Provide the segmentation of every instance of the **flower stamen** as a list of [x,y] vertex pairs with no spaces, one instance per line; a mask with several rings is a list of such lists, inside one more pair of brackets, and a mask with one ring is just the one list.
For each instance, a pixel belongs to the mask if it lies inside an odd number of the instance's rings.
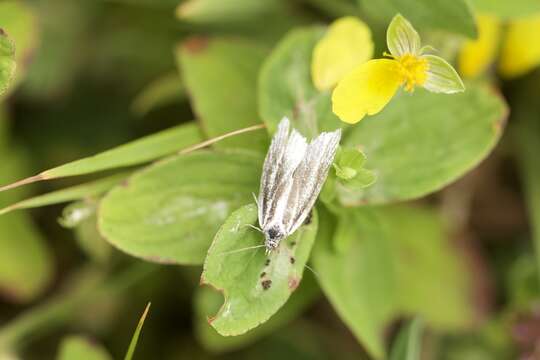
[[422,57],[417,56],[410,54],[405,54],[399,57],[395,57],[396,61],[400,64],[401,75],[405,84],[405,90],[411,92],[414,90],[415,86],[421,86],[426,82],[427,78],[428,71],[429,65],[427,60]]

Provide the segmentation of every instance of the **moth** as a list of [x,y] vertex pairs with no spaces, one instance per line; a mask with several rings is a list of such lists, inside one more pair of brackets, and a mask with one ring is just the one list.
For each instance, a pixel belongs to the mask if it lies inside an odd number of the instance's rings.
[[324,132],[319,135],[308,144],[307,139],[294,129],[290,132],[288,118],[284,117],[280,122],[276,133],[273,138],[264,162],[259,193],[257,201],[259,225],[265,239],[264,245],[267,253],[277,248],[282,240],[296,231],[304,222],[310,213],[326,179],[337,150],[341,136],[341,129],[331,132]]

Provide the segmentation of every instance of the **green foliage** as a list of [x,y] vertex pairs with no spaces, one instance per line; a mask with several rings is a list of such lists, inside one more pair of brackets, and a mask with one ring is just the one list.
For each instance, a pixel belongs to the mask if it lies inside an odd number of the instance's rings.
[[259,113],[272,134],[275,130],[280,120],[285,116],[289,118],[293,127],[299,130],[304,136],[313,137],[322,131],[334,130],[341,127],[341,123],[331,109],[330,91],[320,92],[314,88],[311,77],[311,59],[313,48],[322,35],[325,29],[318,27],[290,31],[279,43],[265,62],[260,72],[259,85]]
[[[201,141],[202,139],[199,129],[195,124],[187,123],[134,141],[103,152],[96,155],[78,160],[44,171],[37,175],[29,178],[24,179],[12,185],[0,187],[0,191],[25,184],[38,181],[87,174],[112,169],[131,166],[149,162],[156,159],[173,153]],[[87,191],[88,187],[84,186],[82,191]],[[75,192],[80,192],[81,188],[76,188]],[[89,187],[93,189],[95,184]],[[105,184],[100,184],[98,188]]]
[[86,174],[111,169],[136,165],[148,162],[173,153],[201,141],[202,139],[198,127],[194,124],[189,123],[163,131],[104,152],[91,157],[82,159],[47,170],[40,174],[44,179],[49,179]]
[[[467,285],[463,265],[457,261],[445,237],[440,219],[430,210],[403,206],[370,208],[342,211],[336,225],[332,223],[330,214],[322,214],[319,234],[313,256],[314,267],[319,274],[320,284],[342,319],[375,358],[384,358],[383,331],[391,318],[399,314],[421,314],[430,325],[442,329],[453,329],[467,325],[470,319],[471,312],[467,297]],[[429,295],[436,293],[437,297]]]
[[466,0],[455,0],[451,1],[439,0],[384,0],[378,1],[358,0],[360,4],[368,14],[376,18],[388,21],[397,13],[400,13],[421,29],[432,29],[443,30],[463,35],[472,38],[477,37],[477,32],[474,17]]
[[118,186],[112,190],[103,198],[99,211],[99,228],[104,237],[115,246],[132,255],[156,262],[183,264],[202,264],[207,250],[217,229],[234,209],[251,201],[253,192],[257,189],[261,163],[260,156],[248,153],[232,152],[223,153],[200,152],[174,157],[136,173],[123,185]]
[[203,24],[222,23],[224,22],[233,23],[239,20],[243,20],[259,16],[263,16],[276,9],[279,5],[279,1],[271,0],[262,1],[240,0],[231,0],[225,3],[219,0],[187,0],[180,4],[176,10],[176,16],[180,19],[187,22]]
[[202,284],[211,286],[223,293],[224,303],[218,312],[209,319],[209,323],[223,336],[240,335],[265,322],[282,307],[301,282],[304,269],[314,242],[319,222],[315,212],[312,217],[311,223],[303,226],[294,234],[286,239],[280,248],[267,254],[259,247],[263,242],[262,234],[249,226],[255,224],[257,219],[257,206],[247,205],[234,212],[224,223],[218,232],[208,252],[201,277]]
[[401,329],[393,345],[390,360],[420,360],[421,358],[423,322],[420,318],[416,318]]
[[124,360],[132,360],[142,329],[145,320],[149,311],[151,303],[148,303],[137,325],[130,343],[126,354]]
[[[194,110],[198,115],[203,129],[210,138],[235,130],[259,123],[256,105],[256,81],[259,67],[267,51],[255,43],[234,39],[220,39],[190,38],[177,49],[178,61],[183,74],[187,90],[193,102]],[[244,135],[225,140],[216,144],[217,148],[246,148],[264,151],[267,147],[266,135],[262,132]]]
[[[58,360],[112,359],[104,347],[82,336],[65,336],[75,329],[99,338],[115,356],[124,354],[138,307],[152,299],[156,314],[134,354],[148,306],[133,334],[125,359],[206,358],[211,355],[244,359],[380,359],[401,360],[526,358],[538,343],[536,334],[527,338],[520,329],[535,329],[540,321],[534,311],[539,299],[540,173],[535,157],[540,150],[539,108],[529,100],[538,92],[538,72],[508,84],[490,72],[467,84],[465,92],[453,95],[398,91],[383,110],[355,125],[343,124],[332,110],[332,89],[318,92],[312,81],[312,52],[333,18],[356,15],[371,31],[377,59],[386,47],[383,35],[389,20],[399,12],[439,48],[449,75],[462,90],[452,66],[464,39],[477,36],[475,15],[492,13],[511,27],[512,20],[540,13],[536,0],[498,1],[472,0],[473,14],[466,0],[261,0],[118,0],[91,2],[80,0],[39,0],[30,3],[8,0],[0,2],[0,181],[0,296],[15,305],[2,304],[1,319],[13,319],[0,327],[0,357],[39,358],[60,342]],[[341,127],[342,141],[311,219],[273,251],[265,252],[256,204],[264,155],[279,121],[285,116],[308,139]],[[405,57],[398,64],[402,78],[414,74],[421,86],[423,62],[408,63]],[[509,112],[513,118],[514,142],[502,138]],[[398,47],[407,38],[389,29]],[[54,178],[59,180],[29,188],[21,186]],[[515,43],[516,49],[534,49],[534,44]]]
[[7,35],[4,30],[0,29],[0,95],[4,93],[7,89],[15,73],[16,63],[14,59],[15,55],[15,46],[12,40]]
[[69,336],[64,339],[61,344],[59,353],[57,357],[57,360],[112,360],[112,358],[104,347],[96,343],[96,342],[81,336]]
[[536,115],[539,113],[529,107],[518,109],[521,122],[516,130],[515,137],[516,141],[519,145],[519,158],[522,174],[522,178],[527,196],[527,203],[529,210],[529,215],[533,230],[533,237],[535,245],[538,275],[540,276],[540,167],[536,158],[537,151],[540,151],[540,127]]
[[420,89],[416,90],[413,97],[403,93],[399,94],[381,113],[364,120],[352,129],[342,143],[347,146],[360,147],[368,156],[366,167],[373,170],[377,176],[376,183],[363,191],[355,193],[349,192],[342,202],[349,206],[367,203],[386,203],[417,198],[438,190],[455,180],[475,166],[486,157],[496,144],[502,133],[507,113],[506,104],[487,87],[470,84],[465,92],[451,96],[434,94]]
[[87,183],[66,188],[20,201],[4,208],[0,210],[0,215],[19,209],[23,209],[34,208],[87,198],[97,197],[107,191],[127,177],[127,173],[119,173],[121,174],[114,175],[93,181]]
[[208,323],[209,316],[217,313],[223,304],[223,295],[208,287],[199,288],[196,292],[194,301],[196,318],[194,324],[198,340],[204,347],[213,352],[219,353],[241,348],[284,328],[294,319],[300,315],[315,299],[319,293],[320,293],[313,277],[306,274],[297,290],[295,290],[285,305],[273,316],[269,320],[250,331],[238,336],[220,336]]
[[472,0],[471,3],[476,11],[483,13],[495,15],[503,19],[508,19],[523,18],[535,13],[540,12],[540,2],[533,0],[496,1],[488,0]]
[[133,111],[140,116],[146,115],[151,111],[162,106],[185,99],[186,95],[185,87],[179,76],[175,71],[161,76],[150,83],[140,92],[134,100],[131,106]]
[[[43,236],[33,223],[28,214],[18,213],[0,216],[0,259],[0,293],[3,297],[15,302],[29,302],[41,294],[49,284],[53,275],[53,261],[50,250],[47,246]],[[22,149],[11,144],[12,143],[0,143],[0,163],[2,164],[0,174],[0,181],[9,182],[27,173],[29,160],[26,153]],[[18,200],[28,195],[28,191],[20,190],[15,192],[0,194],[0,206],[5,206]],[[0,117],[0,123],[5,123],[8,119]]]

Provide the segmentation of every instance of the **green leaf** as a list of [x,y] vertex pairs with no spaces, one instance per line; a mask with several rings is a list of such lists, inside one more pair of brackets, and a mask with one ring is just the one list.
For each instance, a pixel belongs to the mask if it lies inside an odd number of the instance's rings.
[[104,193],[128,177],[128,173],[121,173],[93,181],[66,188],[20,201],[4,208],[0,210],[0,215],[19,209],[26,209],[39,207],[88,198],[96,197]]
[[421,89],[416,90],[414,96],[403,93],[399,93],[382,112],[356,125],[342,142],[344,146],[360,147],[368,158],[366,167],[373,170],[377,176],[377,183],[360,192],[349,192],[339,197],[341,202],[349,207],[364,203],[386,203],[421,197],[438,190],[460,177],[473,168],[489,154],[500,138],[507,113],[507,108],[502,98],[487,87],[471,84],[466,92],[450,96],[433,94]]
[[208,248],[217,230],[232,210],[251,201],[253,192],[257,191],[262,164],[262,160],[258,155],[236,152],[221,153],[205,152],[198,152],[171,158],[136,173],[123,185],[117,187],[108,193],[101,202],[98,222],[101,233],[109,242],[124,252],[150,261],[183,264],[202,264]]
[[322,213],[317,243],[311,259],[319,276],[320,285],[339,315],[374,358],[384,358],[384,343],[383,332],[391,320],[399,315],[419,315],[431,326],[442,331],[461,329],[469,325],[473,315],[470,302],[470,286],[464,264],[448,240],[440,219],[433,210],[407,206],[366,207],[344,210],[339,215],[338,221],[335,225],[330,214]]
[[346,193],[350,190],[357,192],[356,191],[362,190],[374,184],[377,178],[374,172],[370,170],[364,168],[355,171],[355,176],[348,180],[343,180],[339,182],[338,189],[342,193],[341,197],[347,197]]
[[39,37],[38,20],[34,8],[24,1],[14,0],[0,2],[0,27],[5,30],[16,46],[15,59],[17,66],[17,70],[12,89],[21,81],[25,73],[26,68],[31,62],[30,60],[38,43]]
[[[28,302],[41,294],[50,283],[53,273],[53,262],[52,257],[44,239],[28,215],[23,213],[5,215],[0,217],[0,269],[0,293],[11,300],[18,302]],[[0,161],[2,168],[0,175],[0,181],[10,181],[27,172],[27,159],[19,148],[13,146],[0,152]],[[26,191],[16,191],[0,195],[0,206],[16,201],[26,195]]]
[[244,347],[283,328],[294,319],[300,315],[315,299],[320,292],[312,276],[306,276],[303,280],[299,287],[291,296],[287,303],[270,320],[256,328],[242,335],[225,337],[218,334],[208,323],[208,315],[217,313],[223,302],[223,296],[215,291],[206,287],[200,288],[195,294],[195,312],[197,316],[195,323],[195,330],[198,339],[205,348],[213,352],[224,352]]
[[504,1],[482,0],[472,0],[471,2],[474,8],[477,13],[490,14],[495,15],[504,20],[520,18],[529,16],[532,14],[540,12],[540,2],[536,0],[522,0]]
[[421,352],[423,323],[420,318],[416,318],[401,329],[392,347],[390,358],[390,360],[420,360],[421,356]]
[[129,346],[128,350],[125,356],[124,360],[132,360],[137,344],[144,322],[146,318],[151,305],[151,303],[148,303],[138,323],[130,343]]
[[211,0],[185,0],[176,9],[176,17],[186,22],[201,24],[224,23],[232,23],[246,19],[257,17],[261,18],[269,12],[274,10],[279,7],[279,2],[274,0],[257,1],[247,0],[235,0],[231,1]]
[[105,348],[99,344],[85,337],[79,336],[69,336],[64,338],[60,346],[60,350],[56,360],[112,360],[112,358]]
[[318,219],[314,211],[311,223],[303,226],[292,235],[282,241],[278,249],[265,256],[263,248],[246,250],[246,248],[264,245],[263,235],[249,226],[257,222],[257,206],[252,204],[243,207],[233,213],[225,222],[217,234],[208,252],[200,282],[209,285],[222,292],[225,299],[220,311],[208,321],[220,335],[226,336],[241,335],[265,322],[283,306],[291,294],[298,287],[316,235]]
[[[528,214],[533,232],[532,236],[535,246],[537,274],[540,280],[540,165],[536,158],[537,151],[540,151],[540,127],[537,119],[539,112],[533,108],[527,103],[525,107],[521,104],[515,106],[516,111],[515,115],[519,120],[519,125],[513,134],[516,140],[519,162],[528,210]],[[521,93],[522,96],[526,94]]]
[[97,217],[95,213],[80,222],[74,229],[76,239],[79,246],[94,262],[104,264],[109,260],[112,253],[112,247],[100,234],[97,227]]
[[259,113],[271,133],[275,131],[280,120],[285,116],[289,118],[293,126],[307,137],[312,138],[322,131],[331,131],[343,126],[332,110],[330,91],[320,92],[314,88],[311,76],[311,63],[313,48],[324,33],[324,27],[313,27],[290,31],[268,57],[261,70],[259,82]]
[[360,151],[355,149],[349,148],[345,149],[341,147],[336,156],[333,166],[335,167],[337,177],[343,180],[350,180],[356,176],[359,169],[361,169],[366,160],[365,155]]
[[151,111],[162,106],[177,102],[184,99],[186,95],[185,88],[178,73],[174,72],[175,73],[169,73],[159,77],[147,85],[135,98],[131,106],[133,112],[140,116],[144,116]]
[[470,325],[474,315],[470,299],[472,286],[470,282],[468,273],[461,255],[450,241],[449,237],[444,228],[442,220],[433,209],[409,206],[388,206],[374,209],[374,213],[379,219],[389,241],[394,259],[398,289],[397,297],[400,303],[399,312],[411,315],[419,314],[432,327],[442,330],[453,330],[462,329]]
[[376,1],[362,0],[358,0],[363,9],[371,16],[382,21],[389,22],[392,17],[398,13],[400,13],[408,19],[416,29],[437,29],[459,34],[472,38],[477,37],[477,31],[473,14],[465,0],[455,0],[451,1],[443,0],[382,0]]
[[202,136],[196,124],[192,123],[189,123],[159,132],[136,140],[90,157],[85,158],[62,165],[45,171],[37,175],[0,188],[1,191],[37,181],[87,174],[115,168],[131,166],[148,162],[172,153],[202,141]]
[[[342,231],[336,232],[336,238],[333,238],[333,229],[332,218],[329,213],[321,211],[319,232],[317,236],[317,244],[314,250],[312,258],[313,264],[318,274],[319,283],[338,314],[368,351],[372,355],[376,358],[384,358],[384,345],[382,337],[384,328],[396,309],[396,280],[391,257],[389,243],[374,214],[359,211],[340,218]],[[336,251],[333,243],[339,244],[340,250]]]
[[[256,105],[256,87],[259,68],[266,54],[266,49],[246,40],[221,38],[214,39],[204,38],[190,38],[177,49],[177,57],[194,110],[197,114],[203,129],[208,136],[212,137],[260,123]],[[266,134],[261,131],[228,139],[216,144],[216,148],[245,148],[266,151],[269,143]]]
[[7,35],[4,30],[0,29],[0,95],[6,92],[13,78],[15,73],[16,63],[14,59],[15,57],[15,46],[11,39]]

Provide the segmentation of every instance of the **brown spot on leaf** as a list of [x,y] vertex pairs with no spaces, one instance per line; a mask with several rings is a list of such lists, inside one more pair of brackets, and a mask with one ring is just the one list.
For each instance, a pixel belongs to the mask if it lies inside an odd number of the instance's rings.
[[294,257],[290,257],[290,263],[293,264],[295,263],[295,258]]
[[265,263],[265,266],[268,266],[270,263],[270,259],[267,259]]
[[295,277],[291,277],[288,282],[288,286],[290,290],[294,290],[298,287],[299,283],[299,279]]
[[262,272],[260,275],[260,278],[263,278],[266,274],[266,272]]
[[200,52],[206,48],[208,46],[209,40],[207,37],[199,36],[193,36],[184,41],[182,46],[189,52],[193,54]]
[[264,290],[268,290],[271,286],[272,282],[271,280],[265,280],[261,282],[261,286],[262,286]]
[[291,241],[290,244],[291,247],[293,247],[297,244],[296,243],[295,241]]

